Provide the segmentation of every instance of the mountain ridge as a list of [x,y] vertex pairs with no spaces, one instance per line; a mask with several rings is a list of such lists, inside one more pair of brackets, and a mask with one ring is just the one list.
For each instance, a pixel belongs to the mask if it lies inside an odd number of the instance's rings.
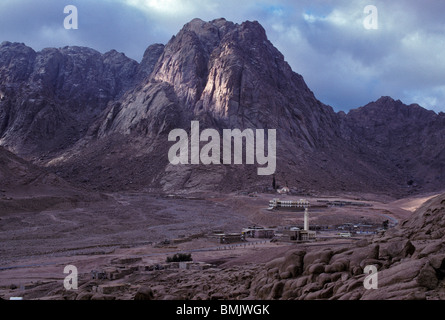
[[[199,121],[202,129],[213,128],[218,130],[238,128],[277,129],[277,171],[275,175],[280,185],[292,187],[296,192],[315,192],[323,190],[390,192],[398,194],[442,189],[444,155],[440,148],[444,141],[443,116],[416,105],[407,106],[389,97],[384,97],[347,113],[335,111],[318,100],[299,74],[292,71],[282,55],[267,38],[264,28],[256,21],[236,24],[222,18],[207,22],[197,19],[190,21],[165,45],[157,44],[148,47],[140,64],[113,50],[104,54],[94,53],[86,48],[45,49],[40,54],[26,47],[15,55],[36,60],[38,56],[42,61],[36,64],[0,54],[0,91],[4,92],[0,107],[0,144],[34,162],[47,166],[66,179],[81,185],[102,189],[139,188],[154,188],[166,192],[204,191],[211,189],[224,191],[270,189],[273,177],[257,177],[252,166],[174,166],[168,163],[168,132],[176,128],[190,129],[191,120]],[[69,50],[77,51],[80,62],[72,64],[90,71],[90,75],[82,78],[84,71],[77,75],[77,80],[86,80],[84,90],[76,91],[74,79],[77,73],[67,74],[67,64],[55,59],[61,54],[69,55]],[[83,92],[78,98],[83,108],[76,104],[74,114],[86,122],[81,125],[65,115],[74,113],[63,103],[76,98],[76,92]],[[73,129],[60,135],[50,125],[54,123]],[[28,90],[20,88],[25,79],[31,79]],[[0,52],[4,52],[11,43],[0,45]],[[38,144],[32,139],[36,134],[41,136]],[[415,141],[420,141],[428,148],[424,148]],[[61,81],[60,74],[68,75]],[[36,117],[45,109],[44,116]],[[50,70],[56,64],[57,72]],[[38,97],[32,103],[31,95]],[[33,129],[24,132],[24,126]]]

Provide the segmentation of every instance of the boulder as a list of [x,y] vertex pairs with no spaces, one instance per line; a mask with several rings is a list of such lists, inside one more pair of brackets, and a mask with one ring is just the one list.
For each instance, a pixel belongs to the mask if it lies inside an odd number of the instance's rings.
[[330,282],[336,282],[338,280],[342,278],[342,272],[339,272],[331,274],[331,278]]
[[[426,259],[416,260],[418,259],[409,259],[402,262],[399,262],[391,266],[390,268],[379,271],[377,275],[378,289],[365,290],[362,299],[369,300],[398,299],[408,299],[411,293],[416,290],[420,291],[425,290],[420,288],[417,278],[424,266],[428,263]],[[427,283],[427,279],[425,279],[425,283]]]
[[94,294],[91,298],[91,300],[116,300],[116,297],[112,295],[107,295],[99,293]]
[[428,259],[430,263],[430,264],[436,271],[441,272],[445,272],[445,254],[438,254],[436,255],[430,256]]
[[303,288],[303,293],[317,292],[323,288],[319,283],[315,282],[314,282],[307,285]]
[[306,284],[310,282],[310,277],[308,276],[302,276],[298,278],[297,278],[296,282],[296,286],[300,288],[304,287]]
[[416,280],[412,280],[412,281],[396,283],[388,287],[379,285],[379,289],[374,289],[366,290],[361,298],[363,300],[412,300],[414,292],[418,297],[426,290],[425,288],[421,289],[418,284]]
[[432,268],[428,262],[420,271],[418,276],[416,280],[419,285],[425,287],[429,289],[435,289],[438,283],[438,281],[435,270]]
[[274,283],[271,292],[271,298],[274,299],[278,299],[282,296],[284,285],[285,283],[282,281],[278,281]]
[[298,297],[300,292],[300,290],[297,286],[296,284],[297,280],[287,280],[285,284],[283,290],[282,296],[281,299],[285,300],[294,299]]
[[308,269],[311,265],[315,263],[319,263],[328,264],[333,254],[332,250],[328,249],[323,249],[325,250],[316,251],[312,251],[305,254],[303,261],[305,270],[306,269]]
[[399,241],[390,241],[381,251],[380,257],[387,258],[394,258],[396,257],[401,259],[402,258],[413,255],[416,249],[409,239],[403,239]]
[[385,287],[404,282],[408,282],[414,279],[419,273],[421,269],[422,269],[426,262],[423,258],[422,260],[410,260],[394,265],[387,269],[380,271],[378,274],[379,287]]
[[149,287],[140,287],[135,295],[134,300],[153,300],[154,298],[154,294],[151,288]]
[[[371,259],[378,259],[380,246],[376,244],[377,245],[371,245],[367,247],[363,247],[351,249],[340,254],[333,256],[331,260],[331,264],[333,265],[338,262],[341,262],[344,266],[345,270],[348,269],[354,274],[358,274],[362,273],[361,266],[364,260]],[[340,265],[336,265],[336,267],[340,267]]]
[[192,300],[207,300],[209,298],[207,294],[203,293],[199,293],[195,295]]
[[325,265],[322,263],[318,263],[311,265],[308,269],[308,273],[311,274],[320,274],[324,272],[325,270]]
[[267,263],[266,262],[265,269],[268,270],[273,269],[277,269],[284,265],[285,259],[285,257],[279,257],[281,258],[277,258]]
[[317,281],[318,281],[319,284],[323,286],[327,283],[331,282],[332,276],[331,278],[331,274],[325,273],[321,273],[318,277]]
[[118,292],[124,291],[128,286],[127,284],[123,284],[119,283],[117,284],[109,284],[99,285],[97,289],[98,293],[104,294],[105,295],[113,293]]
[[330,273],[335,273],[345,271],[347,268],[349,263],[348,262],[346,259],[342,259],[337,261],[332,264],[326,266],[325,268],[325,272]]
[[292,277],[294,277],[300,274],[303,270],[303,259],[306,253],[305,251],[301,250],[292,250],[285,255],[283,263],[281,264],[279,268],[281,272],[287,271],[290,272]]
[[285,271],[281,273],[280,273],[279,277],[281,278],[279,279],[288,279],[292,277],[292,275],[289,271]]
[[93,293],[89,292],[82,292],[77,295],[76,300],[91,300],[93,296]]
[[371,259],[367,258],[368,259],[364,259],[360,264],[360,266],[363,270],[366,266],[370,265],[374,265],[377,269],[380,269],[384,262],[380,260],[375,259]]

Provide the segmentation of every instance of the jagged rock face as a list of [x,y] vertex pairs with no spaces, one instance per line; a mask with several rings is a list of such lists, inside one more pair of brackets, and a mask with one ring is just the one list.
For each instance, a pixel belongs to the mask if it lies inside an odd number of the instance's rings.
[[159,58],[162,54],[164,50],[164,44],[153,44],[148,47],[145,52],[142,60],[138,67],[137,74],[137,82],[143,81],[146,78],[151,75],[157,62]]
[[[292,71],[282,55],[267,39],[264,29],[256,22],[246,22],[240,25],[221,19],[208,22],[196,19],[186,25],[166,46],[154,69],[151,79],[154,82],[161,82],[171,85],[182,109],[189,111],[189,118],[211,119],[212,124],[216,123],[225,128],[282,128],[282,138],[294,135],[311,147],[324,144],[324,138],[332,136],[332,132],[326,133],[327,128],[321,128],[321,122],[332,122],[335,115],[331,109],[317,101],[300,76]],[[133,95],[122,102],[128,109],[132,109],[133,105],[141,105],[140,100]],[[148,84],[136,96],[142,95],[144,100],[148,96],[147,89],[152,84]],[[127,131],[128,126],[120,126],[120,131]]]
[[[320,131],[321,121],[332,121],[335,116],[331,109],[318,102],[300,75],[293,72],[281,53],[270,43],[262,26],[257,22],[245,22],[240,25],[222,19],[206,22],[199,19],[195,19],[190,22],[168,43],[153,72],[152,79],[170,84],[174,89],[182,108],[192,111],[191,117],[206,119],[211,118],[212,124],[216,123],[225,128],[274,128],[283,127],[283,137],[292,134],[307,141],[312,146],[323,144],[324,135],[328,136],[325,129]],[[290,121],[282,120],[289,117]]]
[[2,83],[16,83],[22,81],[27,81],[29,76],[33,69],[33,62],[36,56],[36,52],[32,48],[27,47],[23,44],[15,43],[5,42],[0,45],[0,59],[1,64],[0,73]]
[[[319,168],[325,166],[326,156],[313,158],[311,154],[320,150],[332,153],[331,149],[341,147],[338,117],[331,108],[319,102],[308,88],[301,76],[293,72],[281,53],[267,39],[264,29],[256,22],[245,22],[240,25],[220,19],[209,22],[196,19],[184,26],[182,30],[168,42],[151,75],[144,85],[130,92],[106,111],[101,123],[92,131],[99,139],[115,135],[138,136],[159,144],[155,156],[167,152],[165,148],[169,131],[175,128],[190,129],[190,120],[200,120],[201,128],[230,129],[277,129],[277,156],[280,163],[280,175],[288,177],[291,182],[297,171],[302,181],[300,168],[305,168],[308,176],[323,181]],[[214,166],[211,180],[207,178],[209,172],[200,167],[174,167],[164,162],[163,176],[155,180],[163,182],[165,188],[181,189],[187,186],[201,186],[205,190],[211,186],[207,183],[219,184],[224,183],[231,188],[238,188],[249,179],[254,182],[262,178],[250,179],[255,169],[243,167],[231,168]],[[337,170],[341,170],[342,161],[332,161]],[[349,152],[349,146],[342,144],[343,151],[353,157]],[[270,177],[261,180],[270,182]]]
[[191,109],[199,98],[201,93],[204,88],[206,79],[208,72],[208,64],[209,56],[214,48],[219,42],[219,27],[210,23],[205,23],[199,19],[195,19],[189,23],[174,37],[169,42],[166,46],[163,53],[158,62],[153,73],[153,79],[171,84],[175,89],[177,95],[181,102],[187,107]]
[[[445,153],[440,147],[444,142],[444,115],[428,111],[418,106],[406,106],[387,97],[345,114],[336,112],[316,99],[300,75],[292,71],[282,55],[268,40],[265,31],[258,22],[233,23],[222,19],[206,22],[195,18],[165,45],[156,44],[148,47],[140,64],[115,51],[101,54],[89,48],[70,47],[59,49],[46,49],[37,53],[22,44],[3,43],[0,47],[0,136],[0,144],[21,155],[51,166],[66,178],[77,182],[94,181],[102,188],[113,186],[118,190],[129,183],[136,188],[156,185],[164,191],[211,189],[229,191],[272,187],[272,177],[256,175],[257,165],[172,166],[168,161],[168,133],[175,128],[190,130],[190,121],[200,121],[200,129],[215,128],[221,133],[223,129],[277,129],[277,164],[276,177],[279,186],[287,186],[300,193],[327,191],[389,192],[394,195],[444,188],[442,182]],[[123,170],[119,165],[123,160],[126,164]]]
[[67,47],[59,49],[49,48],[37,53],[22,44],[4,42],[0,47],[0,90],[2,94],[0,105],[0,132],[2,144],[23,156],[41,156],[45,153],[59,151],[71,145],[86,133],[88,128],[102,111],[106,108],[108,103],[118,98],[135,84],[136,79],[141,79],[153,69],[149,51],[146,55],[144,62],[140,64],[113,50],[104,54],[88,48],[78,47]]
[[402,184],[409,188],[421,188],[430,185],[439,189],[443,188],[443,179],[445,175],[445,153],[443,147],[445,132],[445,114],[439,114],[425,109],[416,104],[406,105],[389,97],[383,97],[378,100],[358,109],[352,110],[342,119],[344,123],[343,128],[347,128],[343,134],[346,140],[353,141],[356,145],[361,146],[361,152],[366,153],[376,161],[398,173]]
[[[154,52],[153,56],[160,58],[150,60],[149,76],[136,88],[128,91],[121,99],[108,107],[100,118],[90,129],[89,139],[112,148],[113,143],[117,146],[114,152],[126,154],[127,171],[110,176],[117,184],[131,176],[135,177],[130,180],[136,185],[147,185],[147,181],[155,181],[164,191],[207,190],[214,188],[227,191],[258,186],[271,186],[272,178],[255,176],[255,168],[247,166],[214,166],[210,169],[203,166],[172,166],[167,160],[168,145],[167,136],[169,131],[175,128],[190,130],[190,120],[200,120],[201,129],[214,128],[220,131],[226,128],[277,129],[277,170],[276,175],[280,185],[286,185],[304,192],[314,190],[399,191],[401,186],[406,189],[406,172],[374,145],[390,132],[378,134],[374,141],[372,136],[377,133],[367,122],[379,122],[383,112],[374,112],[376,120],[368,120],[367,110],[373,109],[371,104],[347,115],[337,114],[329,107],[318,101],[306,85],[302,77],[291,70],[283,56],[268,40],[264,30],[257,22],[232,23],[222,19],[206,22],[195,18],[164,46],[159,45],[148,47],[143,62]],[[112,158],[104,159],[102,153],[91,150],[86,152],[93,157],[89,159],[74,157],[66,173],[66,177],[85,170],[74,161],[99,163],[103,167],[114,167]],[[411,113],[397,118],[399,125],[405,128],[417,115]],[[155,173],[153,177],[133,173],[145,171],[148,162]],[[401,106],[392,113],[404,112]],[[139,168],[141,161],[146,163],[143,169]],[[92,176],[79,180],[92,180]]]
[[[403,235],[412,240],[441,240],[445,240],[445,196],[443,193],[442,195],[434,198],[426,202],[408,219],[401,223],[401,230],[403,230]],[[389,232],[388,236],[397,235],[402,235],[396,230]]]

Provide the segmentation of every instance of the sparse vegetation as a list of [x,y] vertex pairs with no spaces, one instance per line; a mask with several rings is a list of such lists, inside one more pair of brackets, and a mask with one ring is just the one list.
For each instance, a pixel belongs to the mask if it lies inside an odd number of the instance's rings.
[[167,263],[174,262],[191,261],[193,261],[191,254],[179,253],[177,254],[175,254],[172,256],[167,257],[166,261]]

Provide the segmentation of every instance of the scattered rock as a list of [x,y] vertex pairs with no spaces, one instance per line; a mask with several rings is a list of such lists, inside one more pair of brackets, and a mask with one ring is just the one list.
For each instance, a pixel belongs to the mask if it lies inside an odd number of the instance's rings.
[[284,283],[283,281],[279,281],[275,282],[272,288],[271,293],[271,298],[274,299],[279,299],[283,293]]
[[417,283],[421,286],[425,287],[429,289],[435,289],[438,283],[438,279],[437,279],[435,270],[428,263],[424,265],[424,266],[420,271],[420,272],[417,278]]
[[444,248],[444,244],[441,242],[434,242],[429,244],[422,249],[418,255],[418,258],[421,258],[426,257],[432,254],[442,252],[440,251]]
[[391,258],[397,257],[400,258],[406,258],[404,257],[410,256],[415,252],[415,248],[411,241],[407,239],[403,239],[399,241],[393,241],[389,242],[387,246],[384,248],[382,248],[381,256],[384,258],[388,257]]
[[92,300],[93,294],[94,293],[88,292],[82,292],[77,295],[76,300]]
[[304,257],[304,261],[303,259],[305,269],[308,269],[311,265],[315,263],[319,263],[328,264],[333,254],[332,250],[328,249],[323,249],[325,250],[317,251],[311,251],[307,253]]
[[149,287],[140,287],[135,295],[134,300],[154,300],[154,294],[151,288]]
[[106,295],[117,292],[122,291],[123,291],[129,286],[126,284],[122,284],[118,283],[120,284],[109,284],[99,285],[97,289],[97,292],[101,294]]
[[325,270],[325,265],[322,263],[312,264],[308,269],[308,273],[311,274],[320,274],[324,272]]
[[106,295],[98,293],[94,294],[91,298],[91,300],[116,300],[116,297],[111,295]]
[[325,272],[330,273],[336,273],[341,272],[346,270],[348,266],[348,261],[345,259],[341,259],[343,260],[338,260],[332,264],[326,266],[325,268]]

